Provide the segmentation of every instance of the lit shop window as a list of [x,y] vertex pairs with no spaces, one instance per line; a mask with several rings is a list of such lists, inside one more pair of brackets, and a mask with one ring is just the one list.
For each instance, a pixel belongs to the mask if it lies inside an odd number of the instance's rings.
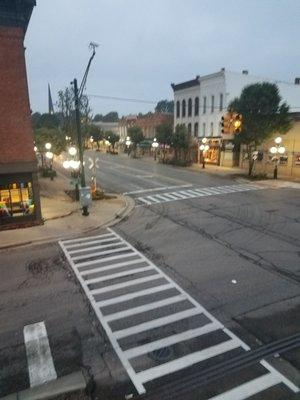
[[0,184],[0,217],[1,221],[8,219],[20,217],[29,216],[34,213],[34,206],[33,197],[32,182],[19,182],[15,183]]

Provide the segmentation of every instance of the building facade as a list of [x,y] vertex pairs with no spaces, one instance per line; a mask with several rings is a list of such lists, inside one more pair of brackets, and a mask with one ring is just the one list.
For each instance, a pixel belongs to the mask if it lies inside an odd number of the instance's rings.
[[0,229],[12,227],[36,224],[41,222],[41,217],[39,193],[37,175],[37,164],[34,149],[33,135],[27,83],[27,79],[23,41],[33,8],[35,4],[34,0],[5,0],[0,2],[0,128]]
[[128,128],[135,126],[140,127],[146,140],[155,138],[156,134],[156,129],[158,125],[164,124],[168,124],[173,125],[173,114],[159,113],[150,113],[147,115],[140,116],[136,115],[129,115],[122,118],[119,122],[119,134],[121,142],[125,142],[126,138],[128,135]]
[[[198,76],[194,79],[189,81],[177,84],[171,84],[174,94],[174,103],[175,107],[174,118],[174,127],[178,124],[184,124],[191,135],[197,139],[207,138],[210,148],[206,155],[206,161],[216,164],[224,163],[224,165],[237,165],[239,161],[238,157],[233,154],[229,155],[230,145],[231,138],[227,135],[222,135],[220,122],[222,117],[227,111],[228,106],[234,98],[239,97],[244,87],[250,84],[267,81],[277,84],[283,101],[290,105],[291,112],[297,111],[297,107],[300,103],[300,87],[299,82],[295,79],[295,84],[271,80],[267,78],[259,77],[250,74],[245,70],[240,73],[227,71],[223,67],[219,72],[203,76]],[[226,155],[220,153],[222,148],[225,151],[227,145],[227,150]]]

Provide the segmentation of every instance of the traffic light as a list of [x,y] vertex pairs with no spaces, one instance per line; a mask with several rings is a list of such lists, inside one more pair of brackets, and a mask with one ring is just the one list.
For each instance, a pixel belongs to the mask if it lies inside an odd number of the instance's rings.
[[221,132],[224,134],[230,134],[231,132],[231,126],[232,116],[230,112],[229,112],[225,114],[221,118]]
[[235,113],[233,117],[233,129],[234,133],[240,133],[242,129],[242,115],[240,114]]

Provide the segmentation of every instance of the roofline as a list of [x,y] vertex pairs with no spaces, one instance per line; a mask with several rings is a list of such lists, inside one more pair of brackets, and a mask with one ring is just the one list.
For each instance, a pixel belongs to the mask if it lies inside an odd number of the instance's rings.
[[191,80],[176,84],[172,83],[171,82],[171,86],[174,92],[188,88],[199,86],[200,86],[200,76],[198,75],[197,74],[196,78]]

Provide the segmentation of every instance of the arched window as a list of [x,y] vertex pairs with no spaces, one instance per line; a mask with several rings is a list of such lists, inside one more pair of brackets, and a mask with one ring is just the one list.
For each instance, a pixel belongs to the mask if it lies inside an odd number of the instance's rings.
[[191,134],[192,126],[190,122],[188,125],[188,134]]
[[195,116],[199,115],[199,97],[196,97],[195,100]]
[[188,117],[191,117],[192,115],[192,101],[191,97],[188,101]]
[[182,117],[185,117],[186,115],[186,102],[184,99],[182,102]]
[[194,137],[198,137],[198,124],[197,121],[194,125]]
[[176,103],[176,117],[179,118],[180,118],[180,103],[178,100]]

